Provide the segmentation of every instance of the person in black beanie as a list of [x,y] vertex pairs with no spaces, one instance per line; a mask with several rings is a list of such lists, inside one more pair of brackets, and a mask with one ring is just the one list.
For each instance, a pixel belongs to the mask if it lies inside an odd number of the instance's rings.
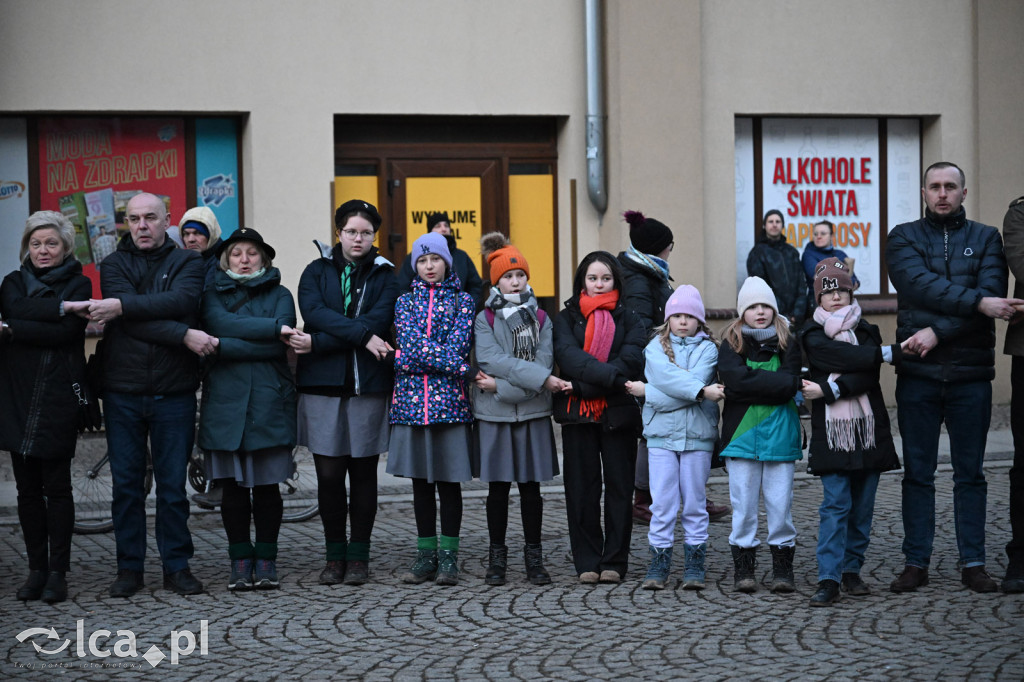
[[[462,291],[468,293],[472,296],[475,303],[479,303],[483,287],[483,283],[475,264],[469,254],[456,247],[456,241],[447,212],[434,212],[427,217],[427,233],[435,232],[443,235],[447,241],[453,261],[452,267],[459,279]],[[408,291],[415,276],[411,255],[407,255],[397,275],[398,281],[402,291]]]
[[760,277],[770,286],[778,301],[779,313],[788,319],[792,329],[798,328],[806,318],[811,308],[806,278],[799,251],[787,242],[783,234],[785,222],[780,210],[772,209],[765,214],[762,229],[762,238],[751,250],[747,259],[747,275]]
[[[622,272],[622,304],[634,313],[643,325],[645,338],[649,339],[653,329],[664,321],[665,304],[673,292],[669,270],[668,258],[673,248],[674,238],[672,230],[663,223],[638,211],[627,211],[622,215],[630,230],[630,247],[617,256]],[[633,522],[646,524],[650,522],[651,516],[650,505],[652,501],[649,486],[649,475],[646,440],[641,439],[638,446],[635,474],[633,514]],[[708,499],[707,509],[712,521],[730,512],[729,506],[718,505]]]

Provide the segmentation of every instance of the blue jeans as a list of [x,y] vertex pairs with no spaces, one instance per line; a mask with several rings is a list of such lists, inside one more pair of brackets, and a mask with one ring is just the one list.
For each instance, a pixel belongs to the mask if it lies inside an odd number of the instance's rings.
[[827,474],[820,477],[824,492],[824,497],[819,510],[820,523],[817,550],[818,580],[833,580],[839,583],[842,573],[859,574],[869,545],[875,498],[880,475],[879,471],[852,471],[844,473]]
[[160,396],[107,392],[104,397],[107,440],[113,486],[112,512],[117,550],[117,568],[144,571],[146,544],[145,480],[147,439],[152,453],[153,471],[157,496],[155,534],[165,573],[174,573],[187,567],[194,550],[188,525],[189,507],[185,486],[188,457],[193,445],[196,407],[195,394],[191,392]]
[[899,428],[903,436],[904,478],[902,485],[902,512],[905,538],[902,547],[907,565],[928,568],[933,548],[935,519],[935,490],[934,483],[941,423],[945,422],[949,436],[954,485],[954,515],[959,562],[962,568],[985,565],[985,530],[987,486],[983,469],[983,461],[991,415],[992,390],[990,381],[946,383],[898,375],[896,391]]

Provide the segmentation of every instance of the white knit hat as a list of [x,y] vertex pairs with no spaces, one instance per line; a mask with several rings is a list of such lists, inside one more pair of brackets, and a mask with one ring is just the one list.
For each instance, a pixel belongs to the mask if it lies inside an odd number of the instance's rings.
[[755,276],[746,278],[738,294],[737,305],[737,311],[740,316],[750,307],[759,303],[770,306],[778,314],[778,305],[776,297],[769,285],[762,278]]

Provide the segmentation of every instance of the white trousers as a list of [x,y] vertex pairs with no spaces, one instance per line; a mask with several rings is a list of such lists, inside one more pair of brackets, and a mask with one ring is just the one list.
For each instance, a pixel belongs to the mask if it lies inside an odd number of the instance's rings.
[[652,515],[649,528],[649,545],[658,548],[672,547],[674,543],[674,528],[681,505],[684,537],[685,544],[696,545],[707,542],[709,518],[706,508],[706,496],[705,487],[709,476],[712,453],[707,451],[674,451],[650,447],[648,453],[650,490],[653,502],[650,507]]
[[767,520],[769,545],[791,546],[795,544],[796,531],[792,519],[792,508],[794,462],[765,462],[739,458],[726,458],[727,465],[732,511],[732,530],[729,540],[730,544],[745,548],[756,547],[759,543],[757,538],[759,501],[763,492]]

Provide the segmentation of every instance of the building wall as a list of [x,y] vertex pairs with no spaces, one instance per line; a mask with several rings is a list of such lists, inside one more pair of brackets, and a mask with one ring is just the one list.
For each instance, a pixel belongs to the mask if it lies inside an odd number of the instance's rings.
[[[1014,0],[610,0],[604,2],[608,128],[608,212],[602,216],[590,206],[586,193],[584,7],[580,0],[522,0],[512,3],[465,0],[308,0],[284,5],[266,0],[179,1],[103,0],[88,2],[0,0],[0,44],[4,45],[5,68],[0,71],[0,113],[244,113],[243,176],[246,221],[275,240],[286,284],[294,290],[302,268],[311,258],[309,240],[330,230],[334,114],[545,115],[559,117],[558,213],[562,294],[567,295],[573,274],[569,182],[575,178],[579,255],[598,247],[618,252],[629,242],[621,211],[636,208],[674,228],[677,247],[670,260],[677,281],[699,285],[709,307],[732,307],[735,297],[734,119],[738,115],[924,116],[923,161],[952,160],[968,172],[968,216],[999,225],[1009,200],[1024,193],[1024,127],[1019,124],[1024,95],[1024,4]],[[1008,366],[1001,365],[996,400],[1008,398]]]

